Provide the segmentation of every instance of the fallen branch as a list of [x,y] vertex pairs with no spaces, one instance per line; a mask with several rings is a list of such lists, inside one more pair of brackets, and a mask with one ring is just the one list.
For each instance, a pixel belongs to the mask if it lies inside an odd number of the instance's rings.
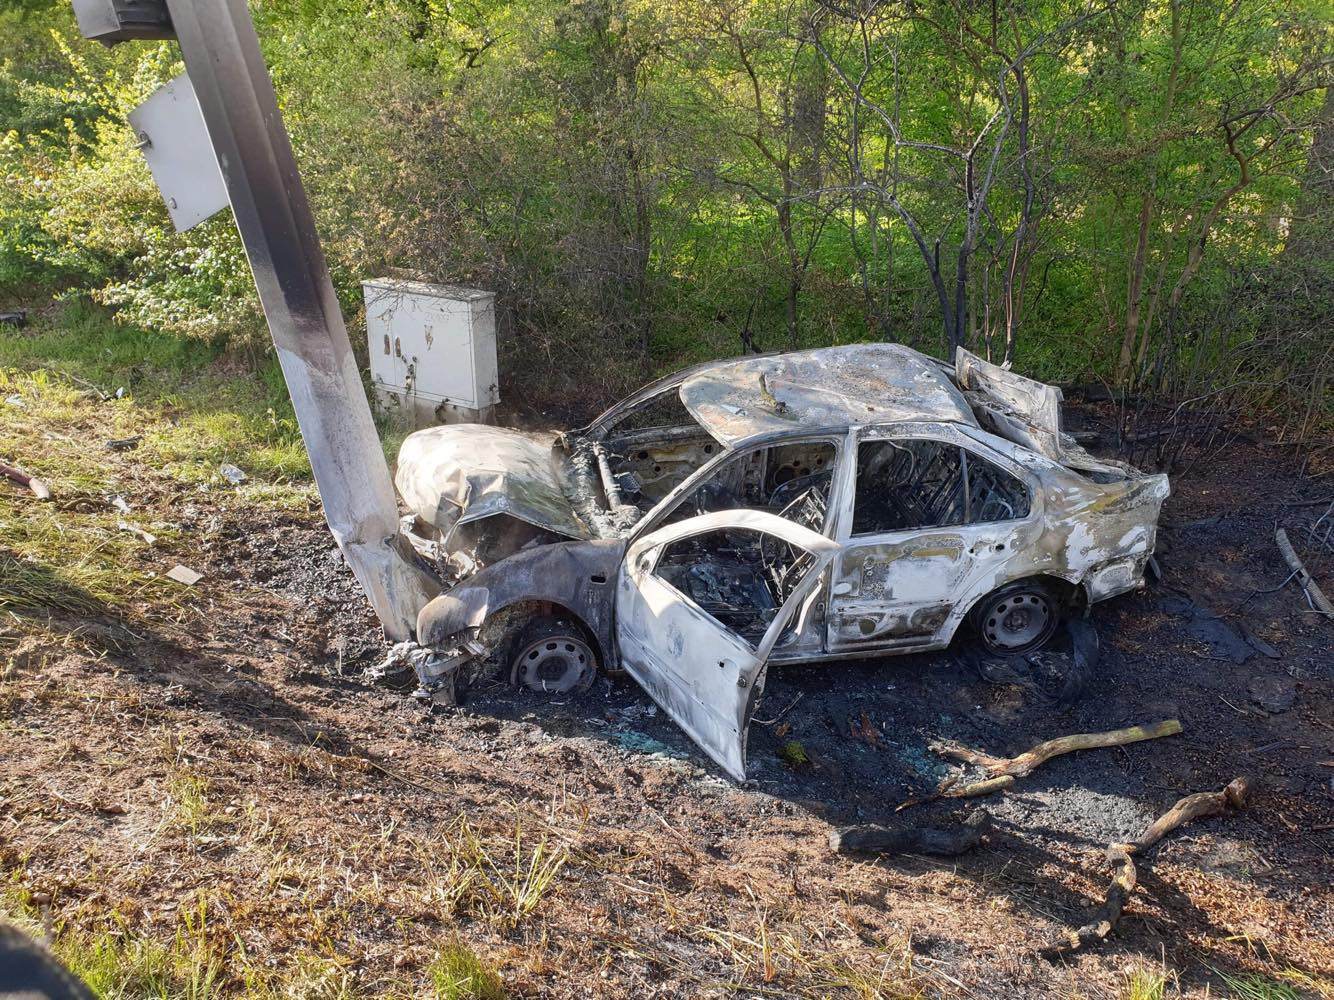
[[1091,921],[1069,934],[1065,940],[1041,950],[1042,957],[1051,960],[1071,954],[1106,938],[1116,926],[1137,883],[1138,873],[1135,863],[1125,844],[1113,844],[1108,849],[1109,860],[1120,867],[1110,885],[1103,902]]
[[15,467],[0,463],[0,474],[27,488],[35,495],[38,500],[48,500],[51,496],[49,487],[41,480]]
[[1138,875],[1134,857],[1147,855],[1167,834],[1194,819],[1222,814],[1230,808],[1238,810],[1245,807],[1251,790],[1250,780],[1239,776],[1218,792],[1197,793],[1180,798],[1168,811],[1158,818],[1134,841],[1109,845],[1108,860],[1118,868],[1102,904],[1091,921],[1068,935],[1065,940],[1043,949],[1040,953],[1044,958],[1053,959],[1066,956],[1104,939],[1114,930],[1137,883]]
[[1195,819],[1222,814],[1230,807],[1239,810],[1245,807],[1251,790],[1250,780],[1244,777],[1237,777],[1220,792],[1197,793],[1184,797],[1177,801],[1171,809],[1160,817],[1136,840],[1126,845],[1134,854],[1144,854],[1160,841],[1166,834]]
[[949,829],[931,828],[893,828],[877,825],[852,826],[831,831],[828,839],[832,850],[842,854],[857,853],[897,854],[908,853],[942,856],[957,856],[975,848],[991,828],[991,818],[983,809],[976,809],[956,828]]
[[1313,607],[1327,615],[1334,616],[1334,607],[1310,575],[1296,553],[1288,538],[1285,528],[1278,528],[1275,533],[1276,543],[1282,556]]
[[1145,726],[1134,726],[1108,732],[1076,734],[1051,739],[1018,756],[1007,759],[997,758],[962,746],[946,745],[939,748],[941,753],[983,767],[990,777],[1005,775],[1022,778],[1050,759],[1075,751],[1124,745],[1140,741],[1170,736],[1182,732],[1179,720],[1171,719]]
[[938,790],[938,797],[951,798],[962,798],[979,796],[1006,789],[1013,785],[1016,779],[1013,775],[1002,775],[993,778],[989,778],[961,786],[957,786],[957,779],[947,779]]

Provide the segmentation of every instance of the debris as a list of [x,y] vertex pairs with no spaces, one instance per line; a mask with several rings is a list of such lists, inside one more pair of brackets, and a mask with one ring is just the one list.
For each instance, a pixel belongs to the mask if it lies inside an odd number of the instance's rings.
[[[780,722],[780,720],[798,704],[805,695],[804,691],[798,693],[796,697],[785,707],[776,714],[772,719],[764,720],[756,718],[752,718],[752,723],[762,725],[773,725]],[[782,732],[776,729],[774,734],[780,736],[785,735],[786,731],[790,731],[790,726]],[[781,725],[778,729],[785,729]]]
[[1217,613],[1199,603],[1190,596],[1179,593],[1168,593],[1159,602],[1159,606],[1168,614],[1187,616],[1186,630],[1193,638],[1208,645],[1213,656],[1226,659],[1236,664],[1244,664],[1258,652],[1270,655],[1258,645],[1243,631]]
[[143,435],[135,435],[130,437],[119,439],[106,440],[106,446],[109,450],[116,451],[126,451],[136,449],[143,440]]
[[178,564],[166,573],[166,577],[187,586],[193,586],[203,579],[203,575],[181,564]]
[[939,788],[937,794],[941,797],[956,798],[975,797],[1006,789],[1013,785],[1016,779],[1013,775],[1001,775],[1001,776],[985,779],[962,786],[956,786],[957,778],[946,779]]
[[852,826],[830,831],[829,838],[830,848],[837,853],[924,854],[940,856],[957,856],[975,848],[991,830],[991,816],[984,810],[979,808],[970,813],[957,828],[947,829],[924,827],[892,828],[879,825]]
[[1291,708],[1296,698],[1296,685],[1290,678],[1282,677],[1256,676],[1249,682],[1248,692],[1252,701],[1267,712],[1274,714],[1281,713]]
[[1021,686],[1061,705],[1073,703],[1085,689],[1095,672],[1100,656],[1100,645],[1096,629],[1087,620],[1072,618],[1066,624],[1065,629],[1070,648],[1068,652],[1063,649],[1049,648],[1024,654],[1002,655],[988,653],[980,644],[967,644],[960,655],[960,661],[972,669],[986,682],[992,684]]
[[123,514],[128,514],[131,509],[129,505],[122,496],[116,495],[111,498],[110,503],[116,510]]
[[1334,607],[1310,575],[1293,548],[1284,529],[1279,527],[1274,534],[1280,552],[1306,596],[1309,604],[1315,609],[1327,615],[1334,616]]
[[675,759],[683,759],[683,754],[659,740],[636,731],[624,731],[616,733],[616,739],[621,748],[626,751],[660,757]]
[[38,500],[48,500],[52,497],[49,487],[41,479],[34,477],[18,468],[0,463],[0,474],[29,489]]
[[21,395],[17,394],[11,394],[5,398],[5,404],[18,408],[25,409],[26,405]]
[[488,653],[487,648],[475,640],[468,640],[457,648],[445,651],[406,640],[392,646],[383,660],[366,671],[367,680],[393,682],[395,674],[410,668],[415,674],[419,685],[413,696],[419,700],[441,705],[457,705],[456,685],[460,669],[466,664],[483,659]]
[[849,738],[862,740],[870,747],[877,747],[882,740],[882,736],[870,719],[866,712],[862,712],[859,719],[849,718]]
[[1080,750],[1118,746],[1140,741],[1164,737],[1180,733],[1183,729],[1178,719],[1170,719],[1144,726],[1133,726],[1108,732],[1075,734],[1047,740],[1024,753],[1009,759],[996,758],[978,751],[952,744],[945,744],[939,748],[941,753],[980,766],[992,777],[1003,775],[1023,777],[1054,757]]
[[1138,873],[1133,856],[1145,856],[1164,836],[1194,819],[1222,814],[1229,808],[1238,809],[1245,808],[1251,789],[1249,778],[1237,777],[1220,792],[1196,793],[1179,799],[1169,810],[1153,822],[1135,841],[1109,845],[1108,860],[1118,868],[1103,903],[1091,921],[1068,935],[1066,939],[1041,951],[1043,957],[1053,959],[1066,956],[1106,938],[1115,927],[1137,883]]
[[0,312],[0,324],[12,326],[18,328],[26,327],[27,321],[27,311],[22,309],[9,311]]
[[238,485],[246,481],[248,477],[244,471],[234,465],[225,463],[220,466],[219,471],[223,478],[233,485]]
[[129,532],[136,535],[142,539],[146,544],[151,545],[157,541],[157,537],[139,526],[123,520],[118,520],[117,524],[118,530]]

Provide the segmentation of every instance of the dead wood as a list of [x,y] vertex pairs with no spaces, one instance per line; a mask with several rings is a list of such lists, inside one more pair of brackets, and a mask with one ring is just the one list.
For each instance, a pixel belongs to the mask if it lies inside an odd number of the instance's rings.
[[29,489],[38,500],[48,500],[51,496],[49,488],[43,481],[15,467],[0,463],[0,474]]
[[1005,775],[1022,778],[1050,759],[1073,751],[1116,746],[1173,735],[1183,731],[1179,720],[1170,719],[1144,726],[1134,726],[1108,732],[1076,734],[1051,739],[1039,744],[1029,751],[1009,759],[997,758],[972,749],[955,745],[947,745],[940,748],[941,753],[982,767],[992,777]]
[[1221,814],[1230,809],[1245,808],[1251,788],[1249,779],[1239,776],[1218,792],[1195,793],[1181,798],[1165,813],[1159,817],[1134,841],[1109,845],[1107,858],[1117,869],[1102,904],[1091,921],[1068,935],[1064,940],[1041,950],[1040,954],[1047,959],[1063,957],[1104,939],[1114,930],[1137,883],[1138,873],[1134,857],[1147,855],[1165,835],[1194,819]]
[[831,831],[829,835],[830,846],[833,851],[844,854],[856,853],[897,854],[909,853],[942,856],[957,856],[975,848],[991,828],[991,816],[982,809],[974,809],[958,827],[947,829],[923,827],[892,828],[879,825],[866,825],[847,827]]
[[1244,777],[1238,777],[1228,784],[1222,791],[1191,794],[1177,801],[1170,810],[1153,822],[1139,838],[1127,845],[1134,854],[1143,854],[1153,847],[1168,833],[1194,819],[1222,814],[1230,807],[1238,810],[1245,807],[1251,790],[1250,781]]
[[947,779],[938,790],[937,796],[947,798],[962,798],[979,796],[1006,789],[1013,785],[1015,781],[1015,777],[1011,775],[1002,775],[997,777],[985,779],[962,786],[957,785],[957,779]]
[[1091,921],[1069,934],[1065,940],[1041,950],[1040,955],[1050,960],[1071,954],[1107,937],[1116,926],[1137,883],[1138,872],[1133,858],[1127,848],[1131,845],[1115,844],[1109,848],[1109,859],[1119,867],[1101,905]]
[[1279,527],[1275,533],[1276,543],[1282,556],[1313,607],[1328,615],[1334,615],[1334,606],[1315,582],[1296,553],[1288,538],[1285,529]]

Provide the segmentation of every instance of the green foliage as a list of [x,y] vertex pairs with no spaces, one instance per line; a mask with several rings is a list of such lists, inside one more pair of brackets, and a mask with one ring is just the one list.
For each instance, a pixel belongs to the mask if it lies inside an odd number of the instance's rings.
[[454,941],[445,945],[428,967],[427,972],[437,1000],[503,1000],[506,995],[497,973],[462,941]]
[[[459,5],[426,0],[264,0],[253,9],[340,297],[349,315],[360,311],[359,280],[393,267],[432,280],[487,286],[498,293],[505,395],[535,407],[594,406],[660,369],[736,352],[890,337],[942,354],[957,340],[1051,379],[1142,379],[1180,368],[1202,370],[1193,336],[1241,301],[1249,307],[1210,348],[1280,372],[1327,372],[1330,362],[1308,320],[1334,308],[1329,282],[1305,280],[1330,260],[1328,246],[1293,239],[1327,217],[1332,198],[1312,142],[1333,143],[1328,0],[1215,0],[1187,7],[1174,0],[1126,0],[1110,6],[957,4],[826,6],[807,0],[508,0]],[[64,0],[21,0],[0,12],[0,295],[87,292],[129,324],[215,344],[262,346],[266,336],[237,235],[226,214],[186,234],[174,234],[125,123],[126,111],[181,68],[173,45],[136,43],[107,50],[80,41]],[[1293,393],[1327,409],[1327,381],[1307,374]],[[1301,319],[1285,305],[1294,289],[1306,296]]]

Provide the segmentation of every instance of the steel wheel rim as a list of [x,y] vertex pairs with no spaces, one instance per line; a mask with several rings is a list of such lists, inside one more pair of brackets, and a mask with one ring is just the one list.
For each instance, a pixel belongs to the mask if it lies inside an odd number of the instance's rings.
[[548,636],[531,642],[519,654],[515,662],[518,683],[530,690],[547,693],[566,693],[583,685],[592,674],[595,662],[591,649],[582,641],[572,636]]
[[1029,590],[1002,596],[989,609],[982,623],[982,631],[988,646],[997,651],[1007,653],[1023,652],[1039,644],[1049,636],[1055,624],[1055,614],[1050,600],[1044,595]]

